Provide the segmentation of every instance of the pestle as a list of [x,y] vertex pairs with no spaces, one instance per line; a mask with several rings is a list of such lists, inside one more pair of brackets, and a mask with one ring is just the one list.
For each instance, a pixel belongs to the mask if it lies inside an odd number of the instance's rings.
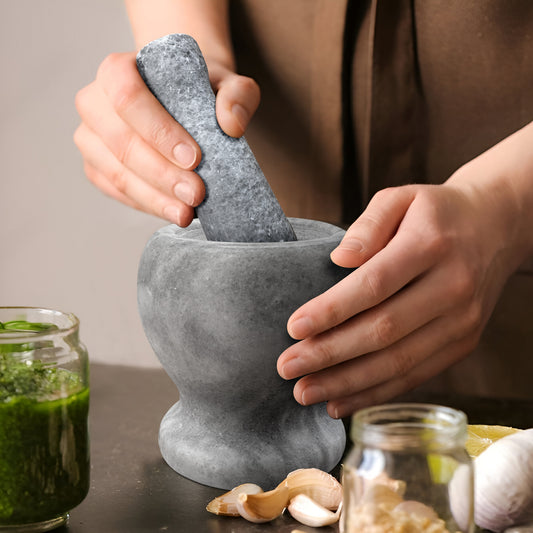
[[207,240],[234,242],[264,242],[295,241],[296,237],[245,138],[234,138],[225,134],[218,124],[215,112],[215,96],[210,85],[206,63],[195,40],[187,34],[172,34],[151,42],[139,51],[137,58],[137,67],[146,84],[162,105],[193,137],[202,150],[202,159],[196,170],[204,182],[206,191],[205,200],[195,210]]

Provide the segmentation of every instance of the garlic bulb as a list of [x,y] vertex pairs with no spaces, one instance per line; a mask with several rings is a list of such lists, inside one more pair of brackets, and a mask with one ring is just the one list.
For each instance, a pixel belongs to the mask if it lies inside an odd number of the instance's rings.
[[492,531],[498,532],[515,525],[520,525],[533,520],[533,428],[504,437],[490,446],[475,459],[474,464],[475,523],[479,526]]

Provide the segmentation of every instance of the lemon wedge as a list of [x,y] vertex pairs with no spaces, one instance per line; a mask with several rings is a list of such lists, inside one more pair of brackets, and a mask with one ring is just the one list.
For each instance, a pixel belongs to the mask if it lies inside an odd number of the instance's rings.
[[466,444],[466,450],[471,457],[476,457],[492,444],[498,440],[508,435],[518,432],[523,430],[510,427],[497,425],[468,425],[468,436]]

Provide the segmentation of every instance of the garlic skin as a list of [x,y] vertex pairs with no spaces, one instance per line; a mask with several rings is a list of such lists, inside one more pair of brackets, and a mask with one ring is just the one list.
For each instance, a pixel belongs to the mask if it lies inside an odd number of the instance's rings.
[[298,469],[288,474],[285,483],[289,489],[289,500],[300,494],[304,494],[313,500],[318,504],[330,510],[336,510],[339,506],[342,500],[342,486],[336,478],[325,472],[315,468],[309,468],[305,469]]
[[233,516],[240,516],[237,506],[237,502],[239,494],[257,494],[263,492],[262,488],[255,484],[247,483],[238,486],[218,497],[214,499],[207,505],[206,510],[216,515]]
[[248,521],[256,523],[265,523],[273,520],[282,514],[288,503],[289,499],[289,488],[283,483],[269,492],[263,492],[255,494],[250,494],[242,493],[238,495],[236,504],[239,514]]
[[533,428],[509,435],[499,440],[490,446],[475,459],[474,464],[475,523],[482,528],[497,532],[501,531],[512,526],[517,526],[533,520]]

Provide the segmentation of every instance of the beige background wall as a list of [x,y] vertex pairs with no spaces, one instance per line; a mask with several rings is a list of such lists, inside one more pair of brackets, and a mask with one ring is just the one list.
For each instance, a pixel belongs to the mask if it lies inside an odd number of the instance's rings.
[[0,255],[0,305],[44,306],[74,312],[81,320],[81,335],[93,361],[148,366],[159,365],[144,336],[136,306],[136,274],[138,261],[146,240],[164,222],[125,207],[101,194],[84,177],[80,156],[71,138],[78,122],[74,101],[76,91],[91,81],[101,60],[111,51],[126,51],[134,47],[124,7],[120,0],[0,0]]

